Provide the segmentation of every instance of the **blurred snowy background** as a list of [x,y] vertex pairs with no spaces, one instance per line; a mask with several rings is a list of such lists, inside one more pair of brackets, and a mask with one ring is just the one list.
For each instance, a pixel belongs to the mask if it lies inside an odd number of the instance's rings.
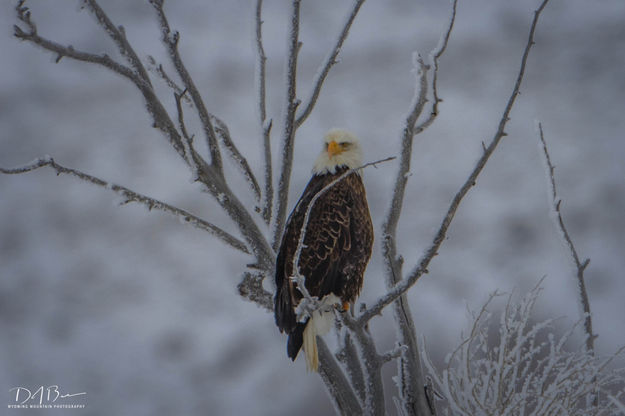
[[[87,391],[87,408],[57,414],[104,415],[238,415],[327,414],[333,411],[318,377],[306,374],[303,362],[290,363],[285,354],[285,339],[275,328],[271,315],[238,297],[235,287],[248,259],[169,216],[131,205],[120,207],[114,195],[46,169],[25,175],[0,177],[0,388],[7,403],[11,387],[58,384],[67,393]],[[460,209],[438,258],[409,294],[417,326],[438,364],[457,343],[466,322],[466,308],[478,309],[494,289],[524,293],[546,274],[545,291],[537,306],[540,317],[561,316],[564,327],[579,319],[571,261],[549,217],[547,185],[534,131],[534,119],[542,120],[556,171],[564,218],[581,256],[592,258],[586,274],[599,354],[609,354],[625,343],[625,138],[625,3],[621,0],[552,0],[541,19],[522,90],[505,138]],[[190,175],[166,141],[151,125],[140,94],[129,82],[97,66],[64,60],[54,65],[54,56],[12,37],[13,1],[0,2],[0,126],[0,165],[11,168],[48,153],[60,162],[187,209],[216,223],[225,221],[212,200],[189,181]],[[536,1],[471,1],[460,1],[456,26],[439,72],[440,115],[432,128],[417,138],[399,240],[408,271],[429,244],[452,197],[481,153],[481,142],[491,139],[515,78]],[[448,17],[448,1],[374,0],[365,3],[342,52],[341,63],[332,69],[314,113],[298,132],[291,198],[291,207],[305,185],[323,133],[332,126],[347,127],[361,137],[368,161],[396,154],[399,134],[413,93],[412,52],[418,50],[425,54],[435,45]],[[211,111],[228,123],[233,137],[260,178],[261,163],[254,91],[253,1],[174,1],[166,2],[171,26],[181,31],[181,52]],[[110,40],[76,1],[29,1],[40,34],[87,51],[115,53]],[[351,1],[303,1],[302,12],[299,94],[306,97],[312,77],[332,42]],[[116,24],[122,24],[140,56],[166,61],[153,11],[146,1],[109,0],[101,3]],[[288,2],[266,0],[264,34],[268,61],[270,117],[280,121]],[[373,219],[378,230],[389,200],[396,165],[389,163],[365,173]],[[369,303],[384,291],[378,250],[369,267],[361,300]],[[387,314],[372,324],[381,350],[392,347],[394,331]],[[272,146],[277,149],[280,128],[275,125]]]

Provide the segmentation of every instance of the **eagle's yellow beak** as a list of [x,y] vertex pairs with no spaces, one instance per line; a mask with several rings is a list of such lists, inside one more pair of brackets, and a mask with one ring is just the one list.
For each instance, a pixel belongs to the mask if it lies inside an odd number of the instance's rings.
[[333,140],[328,145],[327,151],[330,158],[342,152],[342,148],[341,147],[337,142]]

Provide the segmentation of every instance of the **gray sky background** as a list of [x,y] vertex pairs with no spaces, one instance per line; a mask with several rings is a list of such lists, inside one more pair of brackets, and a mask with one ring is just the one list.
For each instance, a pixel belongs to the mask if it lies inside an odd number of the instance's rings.
[[[319,378],[306,374],[303,362],[290,363],[271,315],[237,297],[236,285],[248,259],[171,217],[131,205],[121,207],[111,193],[45,170],[19,176],[0,176],[0,388],[58,384],[66,393],[87,391],[87,409],[70,412],[77,415],[259,414],[323,414],[332,410]],[[546,179],[534,130],[534,119],[542,120],[554,165],[564,218],[581,256],[592,258],[586,273],[599,354],[609,354],[625,343],[625,278],[625,140],[625,4],[620,0],[552,0],[541,19],[523,87],[507,130],[508,134],[459,210],[440,254],[409,295],[417,327],[438,364],[459,342],[461,329],[467,326],[466,309],[478,309],[493,290],[523,294],[545,275],[544,293],[537,306],[537,318],[559,317],[563,329],[579,318],[571,260],[550,218]],[[54,65],[54,56],[12,37],[13,1],[0,4],[0,165],[11,167],[51,154],[57,161],[168,202],[235,230],[210,198],[189,181],[190,175],[164,138],[152,127],[140,95],[127,81],[96,66],[64,60]],[[536,1],[478,1],[460,1],[456,27],[439,72],[440,115],[433,126],[415,139],[412,169],[398,238],[408,271],[428,246],[452,198],[493,134],[513,85]],[[349,128],[361,138],[367,161],[398,153],[400,132],[414,89],[411,54],[417,50],[428,56],[448,18],[447,1],[371,0],[365,3],[342,52],[340,64],[333,68],[313,114],[298,133],[290,202],[292,207],[306,183],[324,131],[335,126]],[[211,111],[226,121],[236,142],[260,178],[261,158],[254,91],[253,1],[167,1],[170,24],[181,32],[181,53]],[[115,53],[112,43],[77,1],[29,1],[41,35],[87,51]],[[326,0],[302,3],[299,93],[305,98],[317,68],[327,52],[351,2]],[[279,148],[287,1],[266,1],[264,33],[268,64],[269,113],[275,120],[272,148]],[[101,2],[116,24],[123,24],[140,57],[166,61],[153,11],[144,0]],[[387,208],[396,165],[389,163],[364,173],[372,214],[378,231]],[[369,304],[385,291],[379,249],[376,244],[361,300]],[[392,347],[394,331],[388,315],[376,320],[372,327],[381,351]],[[155,80],[170,110],[175,103],[164,85]],[[234,175],[234,186],[249,204],[242,181]],[[200,137],[197,122],[190,126]]]

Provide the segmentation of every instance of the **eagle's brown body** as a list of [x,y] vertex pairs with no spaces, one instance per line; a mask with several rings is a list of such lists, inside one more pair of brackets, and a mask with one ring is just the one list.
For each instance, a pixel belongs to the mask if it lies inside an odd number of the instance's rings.
[[[352,172],[327,190],[316,200],[311,210],[299,262],[300,273],[305,277],[306,287],[310,294],[320,299],[332,293],[344,303],[353,303],[362,289],[364,272],[371,254],[373,239],[373,230],[364,187],[359,173]],[[297,305],[302,297],[295,284],[289,277],[294,275],[294,259],[306,213],[313,198],[330,183],[350,169],[344,166],[335,169],[334,173],[327,172],[323,174],[313,176],[289,218],[282,240],[277,259],[275,280],[277,288],[275,299],[275,319],[280,331],[288,334],[287,352],[289,357],[294,360],[302,346],[302,336],[308,322],[298,324],[295,312]]]

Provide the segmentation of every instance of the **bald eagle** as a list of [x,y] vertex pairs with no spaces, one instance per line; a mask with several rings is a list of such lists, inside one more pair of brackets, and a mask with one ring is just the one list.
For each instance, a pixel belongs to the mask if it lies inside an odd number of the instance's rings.
[[354,303],[362,288],[364,272],[371,255],[373,240],[373,229],[364,187],[360,174],[356,171],[346,176],[315,198],[325,187],[348,171],[362,166],[362,153],[358,139],[346,130],[332,129],[326,134],[322,151],[315,162],[312,171],[313,175],[288,220],[277,257],[275,280],[277,289],[274,300],[275,321],[280,331],[288,335],[287,354],[294,361],[303,345],[308,370],[318,371],[318,360],[316,336],[327,333],[334,322],[333,312],[329,311],[316,311],[304,322],[298,322],[295,310],[303,296],[293,279],[295,258],[307,211],[312,203],[298,263],[299,271],[305,278],[305,286],[311,296],[316,297],[328,305],[337,305],[345,311]]

